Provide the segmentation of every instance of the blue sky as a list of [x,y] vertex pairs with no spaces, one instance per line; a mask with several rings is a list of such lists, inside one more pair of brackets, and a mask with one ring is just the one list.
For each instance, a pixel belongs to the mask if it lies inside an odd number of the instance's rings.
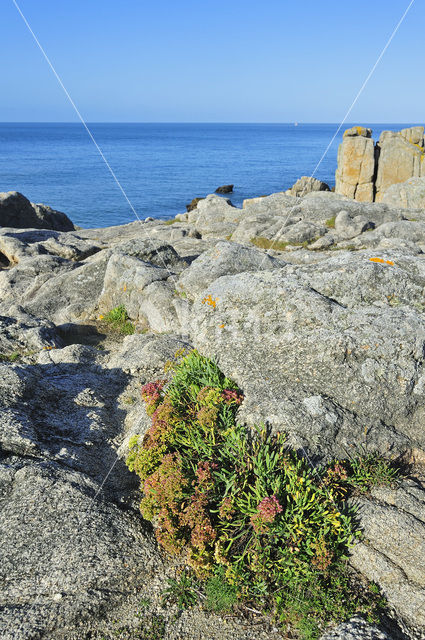
[[[339,122],[342,118],[408,4],[408,0],[311,1],[257,0],[46,0],[17,0],[23,11],[85,119],[89,121],[168,122]],[[0,10],[2,28],[0,121],[75,121],[76,117],[46,62],[37,48],[11,0],[2,0]],[[362,122],[425,122],[425,84],[423,80],[423,49],[422,36],[425,23],[425,1],[416,1],[348,120]]]

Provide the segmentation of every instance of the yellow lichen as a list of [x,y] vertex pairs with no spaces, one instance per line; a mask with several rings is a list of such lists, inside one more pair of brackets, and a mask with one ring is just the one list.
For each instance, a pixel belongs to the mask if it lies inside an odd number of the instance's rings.
[[209,306],[210,306],[215,309],[217,304],[218,298],[212,298],[211,294],[209,294],[202,300],[202,304],[206,304]]

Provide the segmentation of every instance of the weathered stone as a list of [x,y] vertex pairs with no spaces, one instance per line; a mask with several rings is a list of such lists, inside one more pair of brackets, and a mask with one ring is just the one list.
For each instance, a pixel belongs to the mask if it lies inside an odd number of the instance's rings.
[[289,189],[285,193],[292,196],[299,197],[303,197],[308,193],[320,191],[330,191],[329,185],[313,177],[303,176]]
[[285,263],[254,248],[248,247],[231,242],[219,241],[215,246],[202,254],[183,272],[178,281],[177,288],[183,290],[189,298],[193,299],[198,295],[212,282],[222,275],[233,274],[248,271],[266,270],[283,267]]
[[217,195],[211,194],[197,203],[197,207],[188,214],[188,221],[201,233],[202,237],[209,236],[226,238],[224,237],[231,235],[236,228],[243,215],[242,211],[231,204],[230,200],[225,199]]
[[4,227],[29,229],[30,228],[37,228],[52,229],[60,231],[70,231],[75,229],[74,225],[68,217],[62,212],[56,211],[45,205],[32,203],[20,193],[15,191],[11,191],[6,193],[0,193],[0,226]]
[[369,579],[379,584],[391,607],[397,611],[397,615],[405,625],[410,637],[423,637],[425,633],[425,576],[422,563],[418,560],[425,555],[425,487],[418,482],[404,481],[398,488],[375,487],[371,493],[371,498],[358,498],[354,502],[358,508],[357,518],[366,538],[352,549],[350,563]]
[[[390,186],[398,183],[402,183],[412,177],[418,177],[425,175],[425,167],[424,160],[425,156],[423,146],[410,142],[408,136],[397,133],[386,131],[381,134],[378,145],[379,157],[376,181],[376,201],[382,201],[386,191]],[[418,139],[415,135],[410,139]]]
[[57,348],[64,345],[53,324],[30,316],[21,311],[19,308],[13,308],[13,317],[7,316],[0,316],[0,353],[2,357],[7,359],[12,354],[18,354],[22,356],[45,349]]
[[338,167],[336,173],[336,180],[335,193],[350,197],[361,202],[372,202],[374,198],[374,188],[373,184],[375,169],[375,158],[374,143],[370,136],[372,132],[361,127],[354,127],[344,133],[343,141],[339,147],[338,152]]
[[344,210],[339,212],[335,219],[335,231],[339,237],[346,239],[350,239],[355,237],[367,230],[374,228],[374,224],[365,217],[363,216],[353,216]]
[[386,633],[374,625],[369,624],[368,622],[359,616],[355,616],[349,620],[338,625],[321,636],[320,640],[392,640],[392,638]]
[[97,302],[97,307],[100,313],[104,314],[117,306],[124,305],[131,319],[140,320],[140,306],[144,289],[152,283],[158,280],[165,280],[171,275],[169,271],[131,256],[119,253],[113,253],[109,258],[104,275],[104,283]]
[[382,202],[386,203],[391,206],[400,208],[419,209],[425,209],[425,173],[423,172],[424,177],[416,178],[410,178],[405,182],[391,185],[387,188],[382,197]]
[[13,304],[18,300],[22,303],[27,300],[35,296],[40,287],[45,283],[60,273],[66,273],[74,270],[75,264],[62,258],[48,255],[38,255],[32,258],[28,257],[24,258],[13,268],[0,271],[0,298],[2,303],[9,302]]
[[34,229],[26,230],[0,229],[0,251],[7,261],[12,266],[19,262],[22,258],[40,255],[52,255],[75,261],[82,260],[90,256],[99,251],[103,247],[98,243],[89,241],[82,238],[75,232],[62,233],[54,230]]
[[205,198],[199,197],[195,198],[192,199],[192,200],[186,207],[187,212],[190,212],[197,208],[198,203]]
[[28,297],[20,302],[26,311],[38,317],[49,320],[58,325],[79,321],[80,322],[94,317],[99,297],[103,288],[105,272],[110,254],[108,251],[103,251],[76,265],[72,271],[58,274],[44,282],[33,295],[28,295]]
[[[214,305],[202,304],[200,298],[195,302],[190,337],[203,353],[214,357],[227,375],[237,381],[247,395],[239,417],[251,425],[266,419],[276,428],[287,432],[314,456],[333,455],[339,457],[366,445],[379,452],[402,451],[409,446],[425,449],[425,441],[421,425],[424,418],[422,400],[423,350],[425,346],[425,323],[423,315],[415,305],[422,305],[423,274],[419,278],[415,296],[405,308],[393,304],[391,281],[403,268],[407,270],[404,281],[423,268],[422,260],[411,258],[394,266],[386,263],[391,257],[380,258],[384,263],[370,261],[374,255],[348,253],[314,267],[287,267],[276,271],[220,277],[202,293],[202,297],[214,301]],[[368,293],[353,299],[354,306],[346,307],[361,273],[368,284]],[[378,304],[386,295],[375,288],[381,277],[388,278],[387,304]],[[314,277],[319,267],[323,276]],[[339,287],[328,285],[334,280]]]
[[188,262],[182,259],[172,246],[158,240],[149,238],[138,238],[136,239],[126,240],[114,246],[114,252],[123,254],[134,257],[167,270],[174,269],[178,270],[186,267]]
[[416,127],[407,128],[400,131],[400,135],[410,143],[420,145],[418,146],[424,147],[424,126],[414,126]]
[[327,231],[327,228],[312,222],[305,221],[301,221],[289,226],[285,226],[278,238],[279,241],[287,242],[291,244],[301,244],[307,242],[313,241],[324,235]]

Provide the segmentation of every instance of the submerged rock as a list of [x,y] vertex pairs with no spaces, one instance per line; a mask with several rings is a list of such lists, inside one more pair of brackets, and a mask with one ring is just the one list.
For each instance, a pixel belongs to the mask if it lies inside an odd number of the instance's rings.
[[215,193],[221,194],[225,194],[233,192],[233,189],[234,185],[232,184],[228,184],[230,185],[225,185],[218,187],[215,191]]

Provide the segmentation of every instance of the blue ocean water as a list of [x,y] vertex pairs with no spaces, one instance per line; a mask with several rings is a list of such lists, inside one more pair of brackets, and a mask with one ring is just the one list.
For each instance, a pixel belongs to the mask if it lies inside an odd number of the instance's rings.
[[[236,186],[230,200],[237,206],[244,199],[287,189],[301,176],[311,174],[337,129],[337,124],[220,124],[94,123],[89,125],[95,138],[140,217],[170,218],[183,211],[191,199],[213,192],[220,185],[232,183]],[[73,222],[83,227],[110,226],[134,221],[135,217],[81,123],[2,123],[0,127],[0,191],[18,190],[34,202],[42,202],[69,215]],[[337,147],[342,138],[343,130],[351,125],[345,124],[319,168],[316,177],[333,186],[336,166]],[[375,141],[383,129],[400,129],[410,124],[363,124],[372,128]]]

